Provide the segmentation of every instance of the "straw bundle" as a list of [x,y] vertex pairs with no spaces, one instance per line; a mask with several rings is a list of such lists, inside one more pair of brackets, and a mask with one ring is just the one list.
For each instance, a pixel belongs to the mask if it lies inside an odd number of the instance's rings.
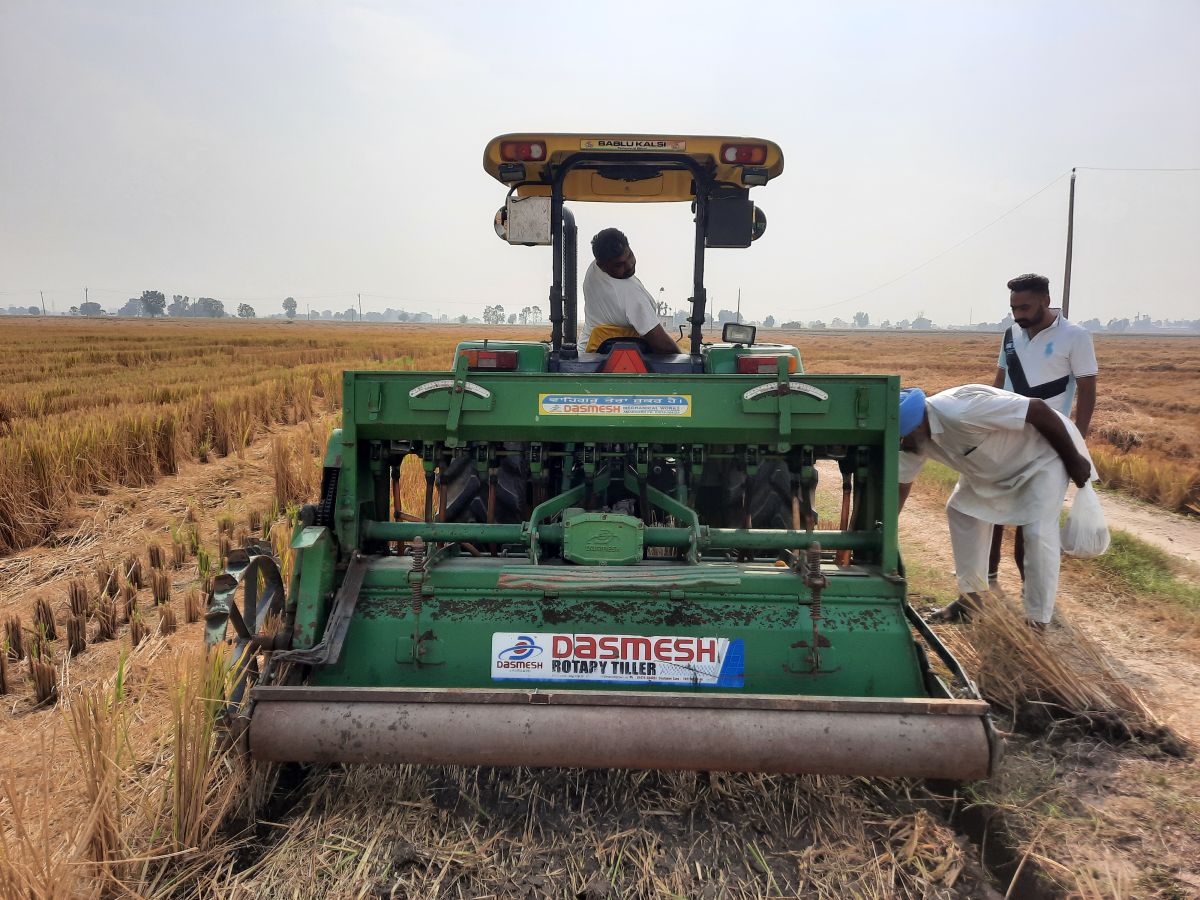
[[34,619],[34,626],[37,633],[47,641],[57,640],[58,635],[53,612],[48,602],[44,598],[40,598],[35,602]]
[[147,554],[149,565],[151,569],[160,570],[164,568],[165,558],[163,549],[161,545],[157,543],[152,543],[147,548]]
[[135,588],[127,582],[121,585],[120,594],[120,607],[122,612],[123,620],[127,622],[131,621],[136,613],[137,603],[137,593]]
[[204,608],[200,591],[194,588],[188,591],[184,597],[184,605],[185,621],[190,624],[199,620],[203,614]]
[[158,629],[160,634],[167,635],[174,633],[177,628],[177,620],[173,609],[168,605],[163,605],[159,607],[159,624]]
[[58,668],[40,656],[30,653],[29,660],[30,677],[34,687],[35,704],[40,705],[56,702],[58,694]]
[[68,586],[68,593],[69,607],[72,615],[86,617],[89,613],[89,594],[86,583],[81,579],[73,579]]
[[248,528],[250,532],[255,533],[259,532],[262,527],[262,513],[258,510],[250,510],[248,514]]
[[86,649],[87,641],[87,619],[82,616],[70,616],[66,622],[67,644],[67,651],[70,656],[78,655]]
[[99,558],[95,564],[95,576],[98,588],[101,594],[116,596],[119,586],[117,573],[112,565],[103,558]]
[[1135,689],[1115,670],[1113,662],[1097,643],[1068,623],[1045,632],[1034,631],[1014,607],[994,597],[973,618],[971,624],[949,640],[964,665],[974,674],[985,699],[1008,713],[1016,726],[1033,733],[1062,731],[1092,733],[1114,741],[1138,740],[1150,742],[1175,755],[1186,752],[1185,743],[1158,719]]
[[79,781],[83,787],[90,814],[85,824],[85,844],[88,857],[97,864],[97,874],[107,881],[113,877],[116,863],[124,849],[120,835],[121,809],[121,757],[126,735],[125,711],[121,704],[122,696],[118,687],[110,697],[103,689],[91,688],[70,706],[68,724],[79,761]]
[[140,558],[136,555],[131,554],[126,557],[122,566],[122,571],[129,582],[139,589],[146,587],[146,579]]
[[188,556],[188,552],[185,543],[178,539],[172,539],[172,567],[176,569],[182,568],[185,564]]
[[118,613],[117,602],[114,598],[102,597],[98,603],[96,611],[97,631],[95,638],[97,642],[115,639],[118,625]]
[[137,647],[147,635],[147,629],[143,621],[140,611],[135,611],[129,620],[130,632],[130,641],[132,647]]
[[198,525],[193,521],[185,525],[180,531],[179,536],[189,556],[195,556],[201,545],[201,538]]
[[20,618],[14,616],[7,618],[5,626],[5,635],[6,655],[14,660],[19,661],[25,657],[24,638]]
[[151,586],[155,604],[160,605],[167,604],[171,596],[171,580],[169,575],[165,571],[159,570],[153,570],[151,580]]
[[0,664],[0,695],[6,695],[9,691],[8,656],[6,647],[0,647]]

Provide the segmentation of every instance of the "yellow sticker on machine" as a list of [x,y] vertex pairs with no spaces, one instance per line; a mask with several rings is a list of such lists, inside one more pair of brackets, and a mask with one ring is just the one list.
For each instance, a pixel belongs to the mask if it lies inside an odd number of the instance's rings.
[[593,150],[635,152],[686,152],[686,141],[682,140],[654,139],[647,140],[618,138],[593,138],[581,140],[580,144],[581,150]]
[[539,398],[539,413],[543,415],[594,416],[655,416],[690,417],[692,413],[691,395],[589,395],[554,393],[540,393]]

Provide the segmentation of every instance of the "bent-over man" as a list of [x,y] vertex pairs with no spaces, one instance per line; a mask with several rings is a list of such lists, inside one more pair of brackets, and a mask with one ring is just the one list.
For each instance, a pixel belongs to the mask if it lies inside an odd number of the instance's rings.
[[962,621],[982,602],[980,595],[988,589],[987,564],[992,532],[995,525],[1023,525],[1026,577],[1022,598],[1027,619],[1039,627],[1050,621],[1055,604],[1060,562],[1059,518],[1069,480],[1080,486],[1096,477],[1081,436],[1072,423],[1040,399],[1025,397],[987,385],[969,384],[926,397],[918,388],[901,391],[900,505],[902,509],[915,477],[927,459],[936,459],[961,475],[947,505],[947,515],[960,598],[932,615],[933,621]]
[[[1091,335],[1085,328],[1069,321],[1057,310],[1050,308],[1049,279],[1042,275],[1026,274],[1009,280],[1010,308],[1014,323],[1004,334],[993,385],[1027,397],[1039,399],[1069,418],[1078,388],[1074,422],[1081,434],[1086,440],[1095,406],[1098,368]],[[1004,529],[1001,524],[994,528],[989,563],[989,587],[996,590]],[[1014,543],[1014,558],[1024,580],[1024,544],[1019,525]]]
[[578,342],[586,351],[593,352],[607,339],[617,337],[636,337],[644,339],[654,354],[678,354],[679,348],[662,327],[653,298],[635,275],[636,259],[624,234],[616,228],[606,228],[595,235],[592,241],[594,260],[587,270],[583,282],[584,306],[584,325]]

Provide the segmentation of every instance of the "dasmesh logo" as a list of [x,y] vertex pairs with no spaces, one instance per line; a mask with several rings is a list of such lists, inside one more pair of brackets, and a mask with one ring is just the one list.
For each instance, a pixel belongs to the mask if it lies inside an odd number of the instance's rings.
[[541,668],[535,663],[528,662],[531,658],[542,653],[544,649],[537,644],[533,637],[526,635],[518,635],[516,644],[497,652],[497,667],[505,669],[526,669]]

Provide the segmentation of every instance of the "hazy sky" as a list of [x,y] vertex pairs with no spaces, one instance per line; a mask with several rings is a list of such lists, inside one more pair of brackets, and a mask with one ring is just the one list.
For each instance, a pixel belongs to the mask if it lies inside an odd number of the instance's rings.
[[[60,311],[90,296],[112,308],[146,288],[251,304],[264,315],[289,294],[315,309],[346,309],[361,290],[364,307],[478,314],[484,304],[548,306],[549,249],[512,247],[495,238],[491,220],[505,193],[480,167],[483,147],[494,134],[517,130],[755,135],[775,139],[786,153],[785,174],[751,194],[769,216],[769,231],[750,249],[709,252],[708,283],[714,308],[733,306],[739,286],[748,317],[848,319],[861,308],[876,322],[924,313],[940,323],[1001,318],[1007,307],[1006,279],[1023,271],[1044,271],[1061,290],[1068,179],[1071,166],[1200,168],[1200,2],[936,2],[476,4],[460,3],[0,2],[0,307],[36,302],[39,288]],[[1200,317],[1200,173],[1079,172],[1072,317]],[[690,289],[691,224],[686,204],[629,206],[586,204],[575,207],[583,241],[606,224],[624,228],[636,250],[643,283],[681,306]],[[873,290],[940,254],[1053,181],[1051,188],[955,250],[889,286]]]

